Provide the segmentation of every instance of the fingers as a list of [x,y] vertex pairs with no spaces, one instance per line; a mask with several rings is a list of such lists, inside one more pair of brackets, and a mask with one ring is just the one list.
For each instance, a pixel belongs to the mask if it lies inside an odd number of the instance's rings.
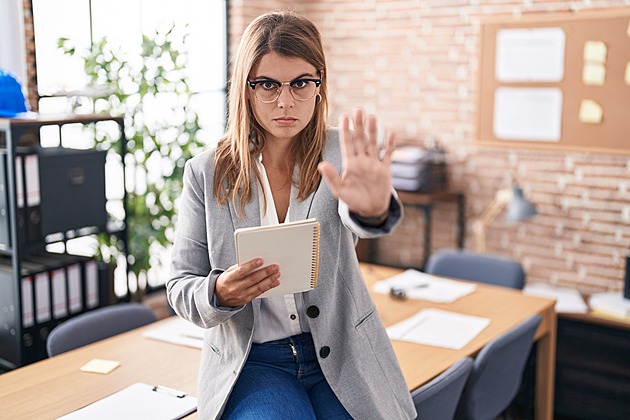
[[334,197],[338,199],[338,191],[340,187],[341,180],[337,171],[330,163],[326,162],[322,162],[318,165],[318,169],[323,178],[328,185]]
[[378,157],[379,152],[378,137],[378,126],[376,116],[370,115],[366,117],[364,112],[361,108],[357,108],[354,112],[353,119],[354,130],[350,130],[350,118],[346,115],[341,115],[339,124],[340,130],[342,159],[346,159],[351,156],[364,156]]
[[350,120],[348,116],[344,114],[340,116],[339,121],[340,148],[341,152],[342,160],[347,161],[348,157],[355,154],[352,134],[350,130]]
[[389,132],[386,140],[384,152],[381,158],[381,160],[385,163],[390,164],[391,160],[391,157],[395,148],[395,132]]
[[263,259],[257,258],[240,265],[234,265],[229,268],[222,274],[218,277],[215,287],[215,293],[221,306],[238,307],[250,302],[264,292],[279,285],[280,270],[278,264],[272,264],[266,267],[259,268],[263,263]]
[[378,157],[379,150],[378,145],[378,140],[377,119],[375,115],[370,115],[367,120],[368,126],[368,137],[367,137],[365,149],[368,156],[374,156]]

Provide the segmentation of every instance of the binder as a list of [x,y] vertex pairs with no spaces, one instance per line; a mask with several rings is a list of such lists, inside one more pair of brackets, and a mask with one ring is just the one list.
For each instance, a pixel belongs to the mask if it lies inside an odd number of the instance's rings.
[[26,221],[27,241],[30,243],[40,241],[42,237],[41,232],[41,211],[40,207],[41,201],[39,167],[39,158],[37,153],[30,153],[23,156],[24,173],[25,177],[26,203]]
[[26,216],[25,199],[26,193],[24,179],[25,175],[24,173],[23,156],[19,155],[15,155],[15,171],[16,193],[16,199],[17,209],[16,213],[17,235],[17,240],[18,244],[24,244],[27,238],[26,229],[26,222],[27,218]]
[[237,229],[234,234],[238,264],[241,264],[258,257],[262,258],[265,266],[272,264],[278,264],[280,268],[280,285],[267,291],[258,297],[263,298],[277,296],[311,290],[317,286],[318,278],[320,227],[319,222],[315,219],[304,220],[274,225]]
[[43,271],[34,275],[35,289],[36,319],[37,324],[41,324],[52,319],[50,288],[50,279],[48,271]]
[[153,386],[143,383],[135,383],[93,403],[59,418],[56,420],[107,420],[111,419],[124,420],[149,419],[158,420],[179,419],[197,410],[197,399],[183,392],[161,386]]
[[52,285],[53,317],[56,319],[60,319],[65,318],[68,314],[67,286],[66,281],[66,267],[61,267],[51,271]]
[[35,323],[33,297],[33,278],[30,276],[24,276],[20,278],[21,286],[21,292],[22,314],[22,326],[26,328],[34,326]]
[[10,225],[9,208],[8,195],[7,172],[7,167],[6,163],[7,159],[7,155],[6,150],[0,150],[0,247],[7,249],[11,247],[10,236]]
[[82,299],[83,289],[81,279],[81,264],[77,262],[67,266],[66,270],[68,286],[68,304],[70,313],[73,314],[83,311],[83,297]]
[[98,306],[100,302],[99,291],[99,280],[98,263],[94,260],[89,260],[84,262],[85,287],[86,287],[86,305],[89,310]]

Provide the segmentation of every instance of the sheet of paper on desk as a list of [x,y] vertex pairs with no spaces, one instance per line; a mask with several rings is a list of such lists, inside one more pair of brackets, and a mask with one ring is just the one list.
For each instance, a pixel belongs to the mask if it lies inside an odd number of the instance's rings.
[[547,297],[556,299],[555,310],[558,313],[586,313],[588,310],[588,306],[577,289],[556,287],[543,283],[533,283],[531,284],[527,284],[523,290],[523,293],[536,296]]
[[389,294],[392,288],[403,290],[408,298],[424,300],[439,303],[451,303],[460,298],[473,292],[476,288],[476,284],[452,280],[439,277],[424,273],[414,269],[409,269],[404,272],[384,280],[379,281],[373,285],[374,292]]
[[490,319],[473,316],[436,309],[425,309],[420,311],[415,315],[386,329],[391,339],[411,342],[433,346],[458,350],[462,348],[490,324]]
[[175,317],[172,321],[154,328],[146,331],[143,335],[148,338],[154,339],[167,342],[202,349],[203,337],[205,330],[179,317]]
[[144,383],[135,383],[127,387],[82,408],[57,419],[58,420],[134,420],[141,419],[162,420],[179,419],[195,411],[197,407],[197,399],[184,393],[159,386],[155,387]]

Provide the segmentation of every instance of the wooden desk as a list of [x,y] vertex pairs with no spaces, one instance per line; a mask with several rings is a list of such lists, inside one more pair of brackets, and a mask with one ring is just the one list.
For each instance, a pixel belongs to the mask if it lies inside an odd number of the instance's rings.
[[[201,353],[199,349],[170,344],[143,337],[142,332],[158,325],[154,323],[134,330],[0,375],[0,419],[54,419],[100,399],[135,382],[143,382],[153,385],[161,385],[184,391],[192,395],[197,395],[197,376]],[[119,361],[121,365],[108,375],[80,372],[80,367],[94,358],[99,358]],[[169,322],[168,319],[158,322]]]
[[[417,388],[442,372],[464,356],[474,356],[486,344],[531,316],[537,314],[541,315],[543,319],[536,333],[537,348],[535,415],[537,419],[553,419],[553,411],[556,337],[556,314],[554,310],[555,301],[549,299],[525,295],[516,290],[482,284],[478,284],[477,291],[450,304],[439,304],[417,300],[398,301],[385,294],[371,293],[384,324],[388,327],[413,315],[423,308],[438,308],[492,319],[490,325],[461,350],[452,350],[393,340],[393,346],[410,390]],[[399,269],[367,264],[362,264],[362,271],[369,286],[381,279],[389,277],[403,271]]]
[[[142,332],[157,325],[152,324],[136,330],[0,375],[0,405],[2,418],[31,418],[42,419],[55,418],[102,398],[134,382],[163,385],[197,395],[197,373],[201,351],[194,349],[143,338]],[[380,315],[387,327],[414,314],[420,309],[434,307],[490,318],[491,324],[465,347],[459,351],[397,341],[392,342],[409,388],[415,389],[442,372],[463,356],[476,354],[485,344],[533,314],[541,314],[544,320],[536,334],[538,346],[536,417],[542,419],[552,419],[556,318],[552,300],[524,295],[517,291],[480,284],[476,292],[449,305],[437,304],[415,300],[397,301],[387,295],[372,294]],[[81,372],[79,368],[94,357],[121,361],[121,366],[108,375],[103,375]],[[400,269],[365,264],[361,267],[368,285],[400,272]]]

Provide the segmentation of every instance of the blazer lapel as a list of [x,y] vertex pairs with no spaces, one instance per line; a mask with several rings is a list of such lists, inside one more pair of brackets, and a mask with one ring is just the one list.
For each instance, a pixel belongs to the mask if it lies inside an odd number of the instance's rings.
[[[298,200],[298,194],[299,190],[296,186],[292,184],[291,188],[290,199],[290,221],[295,221],[302,220],[308,218],[314,197],[315,193],[313,192],[303,200]],[[297,167],[294,170],[294,172],[300,171]]]
[[243,217],[241,218],[239,213],[241,204],[241,199],[237,198],[236,203],[233,203],[232,200],[228,200],[228,205],[229,207],[234,230],[240,228],[256,226],[260,226],[260,216],[259,199],[258,184],[254,176],[251,182],[252,195],[250,200],[245,204]]

